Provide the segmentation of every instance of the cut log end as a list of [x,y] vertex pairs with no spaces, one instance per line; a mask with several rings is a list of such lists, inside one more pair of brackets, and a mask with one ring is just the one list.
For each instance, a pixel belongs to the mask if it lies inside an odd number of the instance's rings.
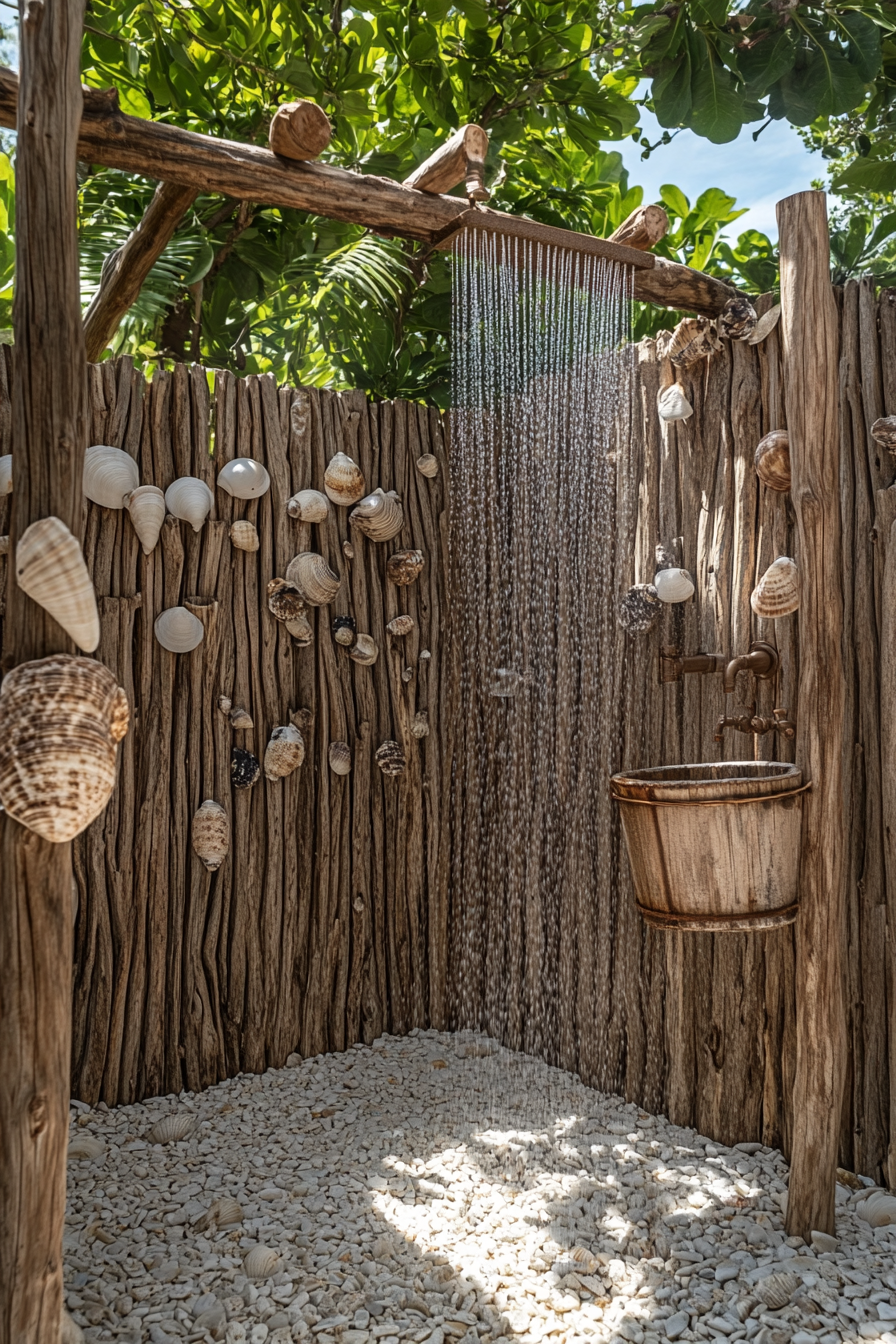
[[278,108],[271,122],[269,133],[269,146],[274,153],[295,161],[306,161],[315,159],[326,149],[331,140],[332,130],[329,120],[322,108],[315,104],[304,100],[284,104]]
[[610,237],[610,241],[618,242],[639,250],[648,250],[663,238],[669,229],[669,220],[666,211],[660,206],[653,204],[638,208],[618,227]]
[[488,133],[478,125],[470,124],[460,128],[417,168],[405,181],[404,185],[435,194],[444,194],[464,181],[468,197],[477,201],[488,201],[490,194],[484,183],[483,173],[489,145]]

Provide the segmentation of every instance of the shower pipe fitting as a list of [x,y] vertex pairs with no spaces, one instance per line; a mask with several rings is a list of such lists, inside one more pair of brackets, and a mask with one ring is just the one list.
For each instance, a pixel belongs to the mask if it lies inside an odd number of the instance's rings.
[[758,680],[767,680],[776,676],[780,663],[778,652],[772,645],[759,641],[754,641],[747,652],[728,661],[723,655],[698,653],[683,656],[676,646],[663,646],[659,658],[659,684],[677,683],[685,674],[706,674],[723,673],[723,686],[726,694],[732,694],[735,688],[736,678],[740,671],[750,671]]

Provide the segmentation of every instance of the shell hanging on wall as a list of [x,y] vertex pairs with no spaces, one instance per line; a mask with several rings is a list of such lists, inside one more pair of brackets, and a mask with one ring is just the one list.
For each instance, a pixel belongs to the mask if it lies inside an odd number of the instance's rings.
[[31,524],[22,535],[16,547],[16,580],[20,588],[58,622],[80,648],[87,652],[94,652],[100,641],[100,625],[95,593],[83,556],[80,544],[63,522],[55,517],[48,517]]
[[176,479],[165,491],[165,500],[168,511],[176,518],[189,523],[197,534],[201,529],[213,506],[214,498],[211,490],[205,482],[196,477],[187,476]]
[[12,455],[4,455],[0,457],[0,496],[4,496],[12,492]]
[[0,556],[6,556],[9,552],[9,535],[5,535],[0,537]]
[[348,743],[344,741],[338,740],[331,743],[328,750],[328,760],[331,770],[338,775],[347,775],[351,769],[351,750]]
[[294,618],[285,622],[285,628],[299,647],[309,647],[313,641],[313,628],[303,607],[301,613]]
[[332,623],[334,641],[346,647],[351,647],[355,640],[356,626],[355,618],[349,615],[339,615],[334,617]]
[[358,634],[354,643],[349,652],[349,656],[357,663],[363,666],[371,666],[376,663],[379,650],[373,638],[367,634]]
[[416,464],[417,469],[424,477],[433,478],[437,476],[439,469],[439,465],[437,457],[432,454],[423,454],[417,459]]
[[663,420],[669,421],[689,418],[693,413],[693,409],[682,389],[676,382],[660,391],[657,398],[657,407],[659,415]]
[[632,586],[619,601],[617,608],[617,622],[628,634],[639,635],[647,633],[655,626],[662,612],[662,607],[655,587],[651,584],[638,584]]
[[259,762],[252,752],[240,747],[233,747],[231,753],[231,779],[234,787],[240,789],[248,789],[257,781],[261,772],[261,767]]
[[228,462],[218,473],[217,486],[233,497],[244,500],[259,498],[270,489],[270,475],[262,464],[250,458],[241,457]]
[[788,430],[776,429],[763,436],[755,451],[754,458],[755,469],[761,481],[771,489],[781,492],[789,491],[791,487],[791,471]]
[[876,442],[880,443],[890,452],[896,454],[896,416],[885,416],[877,419],[871,426],[871,433]]
[[231,526],[229,532],[230,539],[234,548],[246,552],[258,552],[260,544],[257,528],[250,520],[237,520]]
[[0,685],[0,802],[12,818],[53,843],[63,843],[80,834],[104,809],[115,785],[117,746],[128,730],[129,712],[126,695],[109,669],[94,659],[76,656],[57,655],[13,667]]
[[365,485],[363,475],[354,460],[345,453],[339,452],[330,460],[325,473],[324,482],[327,497],[337,505],[348,506],[355,504],[365,494]]
[[655,574],[653,586],[661,603],[674,604],[686,601],[694,594],[695,587],[692,577],[687,570],[679,568],[667,568],[659,571]]
[[778,557],[766,571],[751,594],[751,607],[755,614],[765,618],[776,619],[790,614],[798,609],[800,600],[800,587],[798,567],[793,559],[788,557]]
[[293,583],[307,604],[316,607],[325,605],[333,600],[337,594],[341,585],[341,578],[332,571],[322,555],[312,552],[300,552],[290,563],[286,571],[286,581]]
[[756,326],[747,338],[747,344],[752,345],[759,344],[768,337],[780,320],[781,312],[781,304],[776,304],[757,320]]
[[95,445],[88,448],[84,460],[83,479],[83,492],[88,499],[101,506],[112,509],[122,509],[125,505],[125,498],[139,486],[139,473],[137,464],[133,457],[123,450],[105,445]]
[[165,495],[161,489],[152,485],[137,486],[126,496],[124,502],[134,528],[142,547],[144,554],[150,554],[157,544],[166,513]]
[[305,489],[292,496],[286,506],[289,516],[300,521],[308,523],[320,523],[325,521],[329,515],[330,507],[327,497],[315,489]]
[[204,640],[204,627],[201,621],[185,607],[179,606],[164,610],[157,618],[154,625],[155,638],[168,651],[176,654],[189,653]]
[[349,522],[374,542],[386,542],[396,536],[403,526],[404,516],[400,497],[392,490],[388,494],[379,488],[363,499],[350,513]]
[[394,637],[404,637],[413,631],[416,623],[413,617],[407,614],[402,614],[389,621],[386,627],[387,632]]
[[207,798],[196,812],[192,820],[191,834],[192,847],[208,871],[214,872],[220,868],[230,849],[230,824],[225,808],[213,800]]
[[239,731],[248,730],[254,727],[253,721],[251,716],[245,708],[238,706],[232,706],[229,710],[229,717],[232,729]]
[[264,771],[267,778],[273,780],[286,777],[301,765],[305,758],[305,744],[301,733],[293,724],[275,727],[267,745],[264,758]]
[[705,318],[683,318],[673,333],[663,353],[676,367],[685,368],[692,366],[721,349],[721,343],[711,322]]
[[295,584],[282,578],[274,578],[269,581],[267,588],[268,608],[272,615],[281,622],[295,621],[305,616],[307,603]]
[[723,338],[736,341],[746,341],[754,331],[758,321],[756,311],[746,297],[739,295],[729,299],[721,313],[716,319],[716,326],[719,333]]
[[397,776],[405,770],[407,762],[401,746],[396,740],[386,740],[377,750],[375,754],[376,763],[385,776]]
[[398,551],[390,557],[387,563],[387,576],[391,582],[399,586],[406,586],[414,582],[419,575],[424,565],[424,554],[418,550]]

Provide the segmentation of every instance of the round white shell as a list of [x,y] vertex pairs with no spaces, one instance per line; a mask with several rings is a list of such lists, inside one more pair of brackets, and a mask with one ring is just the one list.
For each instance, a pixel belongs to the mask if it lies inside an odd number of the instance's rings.
[[329,515],[330,505],[327,496],[314,489],[306,489],[298,492],[287,502],[287,511],[290,516],[301,521],[309,523],[319,523],[325,521]]
[[125,504],[125,497],[139,486],[139,473],[136,461],[124,450],[104,445],[95,445],[87,449],[84,462],[83,479],[83,490],[86,497],[98,505],[113,509],[122,509]]
[[653,583],[660,601],[671,604],[682,602],[687,600],[694,594],[695,586],[690,574],[687,570],[676,568],[671,568],[658,571],[655,575]]
[[270,489],[270,475],[261,463],[249,458],[237,458],[226,464],[217,475],[217,486],[235,498],[244,499],[260,498]]
[[187,653],[196,648],[204,639],[204,628],[202,622],[185,607],[179,606],[164,610],[155,621],[154,630],[156,638],[165,649],[173,653]]
[[214,498],[212,492],[206,483],[198,478],[186,476],[176,479],[165,492],[165,500],[168,511],[176,518],[189,522],[196,532],[200,531],[214,503]]
[[154,1144],[163,1144],[180,1141],[189,1136],[196,1127],[197,1119],[193,1112],[183,1109],[169,1114],[158,1120],[145,1135],[147,1141]]
[[665,420],[688,419],[694,412],[682,389],[676,382],[659,392],[657,400],[657,407],[660,417]]
[[268,1278],[276,1273],[281,1261],[279,1254],[274,1250],[259,1244],[248,1252],[243,1261],[244,1272],[250,1278],[259,1279]]

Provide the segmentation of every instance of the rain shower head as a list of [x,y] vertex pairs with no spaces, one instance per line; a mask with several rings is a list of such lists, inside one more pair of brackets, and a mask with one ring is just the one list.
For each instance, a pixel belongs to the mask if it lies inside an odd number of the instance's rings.
[[[435,244],[436,250],[451,250],[460,233],[469,231],[478,234],[496,236],[501,239],[537,243],[604,259],[644,271],[655,269],[656,261],[655,255],[617,243],[569,230],[546,225],[526,218],[509,215],[483,207],[473,207],[454,219],[450,229]],[[520,256],[520,250],[515,246],[506,246],[504,250],[507,260],[514,261]]]

